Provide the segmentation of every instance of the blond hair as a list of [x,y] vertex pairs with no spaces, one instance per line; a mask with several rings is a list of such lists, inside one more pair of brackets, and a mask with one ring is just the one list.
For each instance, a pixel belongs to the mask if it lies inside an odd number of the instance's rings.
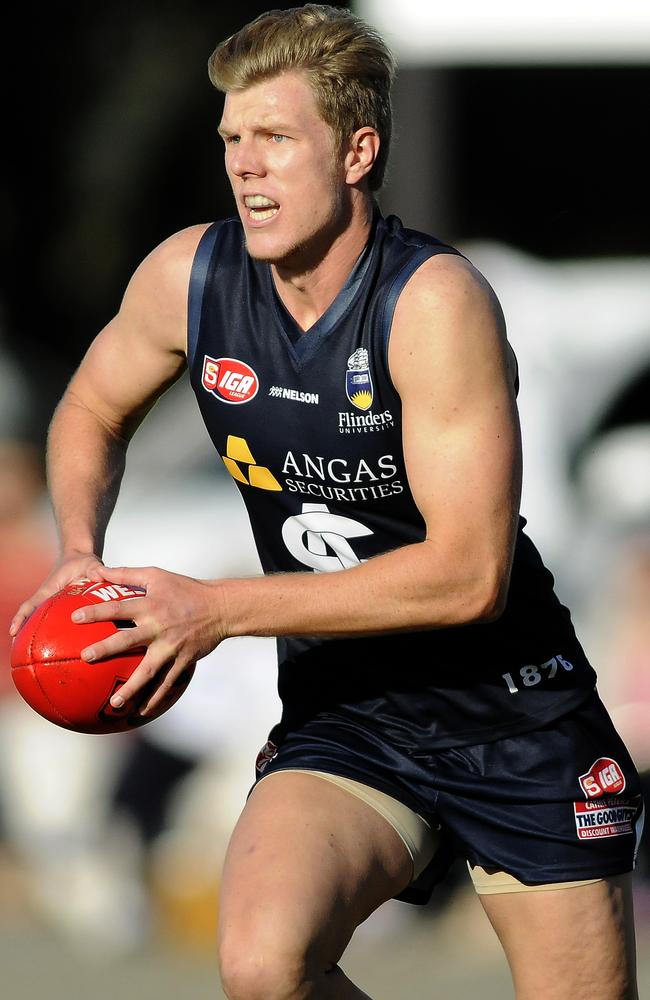
[[390,91],[395,73],[395,61],[384,41],[375,30],[347,10],[319,4],[307,4],[301,7],[266,12],[218,45],[209,60],[209,74],[214,87],[223,92],[236,91],[288,71],[301,70],[306,72],[322,118],[330,126],[341,151],[358,128],[369,126],[377,130],[380,138],[379,154],[368,176],[369,189],[377,191],[382,185],[386,168],[392,129]]

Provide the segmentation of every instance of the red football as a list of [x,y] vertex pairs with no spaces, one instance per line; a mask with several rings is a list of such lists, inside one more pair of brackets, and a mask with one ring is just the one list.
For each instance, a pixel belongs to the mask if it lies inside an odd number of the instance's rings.
[[155,678],[144,691],[137,705],[130,704],[120,711],[110,706],[110,699],[140,663],[146,651],[142,646],[113,657],[90,663],[81,659],[80,652],[90,644],[107,638],[120,629],[133,627],[132,621],[108,621],[77,624],[71,621],[71,614],[80,607],[112,600],[126,600],[143,596],[144,590],[104,582],[94,583],[84,580],[75,582],[42,603],[22,625],[14,640],[11,656],[12,678],[19,693],[36,712],[57,725],[82,733],[103,734],[127,731],[152,721],[173,705],[186,688],[194,671],[194,666],[183,673],[155,714],[144,718],[138,715],[138,705],[145,701],[156,684]]

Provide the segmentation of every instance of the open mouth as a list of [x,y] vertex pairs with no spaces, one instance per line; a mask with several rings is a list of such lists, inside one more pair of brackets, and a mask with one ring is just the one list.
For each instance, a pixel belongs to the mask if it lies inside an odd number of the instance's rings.
[[262,195],[251,195],[244,197],[244,203],[247,209],[251,221],[256,222],[262,222],[271,218],[277,214],[280,206],[272,200]]

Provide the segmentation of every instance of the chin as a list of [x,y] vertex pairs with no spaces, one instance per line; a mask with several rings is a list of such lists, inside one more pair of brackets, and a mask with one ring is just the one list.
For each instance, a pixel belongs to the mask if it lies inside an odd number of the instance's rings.
[[254,238],[246,238],[246,248],[250,257],[258,261],[276,265],[289,264],[294,260],[299,259],[304,255],[305,244],[282,245],[272,241],[258,240]]
[[246,239],[246,248],[248,253],[251,258],[258,261],[272,264],[281,261],[285,258],[285,253],[278,249],[270,246],[261,245],[256,241]]
[[273,265],[280,270],[285,269],[295,272],[305,272],[313,269],[320,263],[325,256],[331,244],[331,235],[326,229],[301,240],[297,240],[292,243],[268,240],[256,240],[247,238],[246,243],[248,253],[253,259]]

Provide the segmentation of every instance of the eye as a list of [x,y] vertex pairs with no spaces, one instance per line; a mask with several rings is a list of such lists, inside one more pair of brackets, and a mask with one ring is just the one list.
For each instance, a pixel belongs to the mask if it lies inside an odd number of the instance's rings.
[[271,135],[271,138],[274,143],[279,144],[286,140],[287,136],[280,134],[275,133]]
[[222,137],[225,145],[237,145],[240,141],[240,135],[223,135]]

